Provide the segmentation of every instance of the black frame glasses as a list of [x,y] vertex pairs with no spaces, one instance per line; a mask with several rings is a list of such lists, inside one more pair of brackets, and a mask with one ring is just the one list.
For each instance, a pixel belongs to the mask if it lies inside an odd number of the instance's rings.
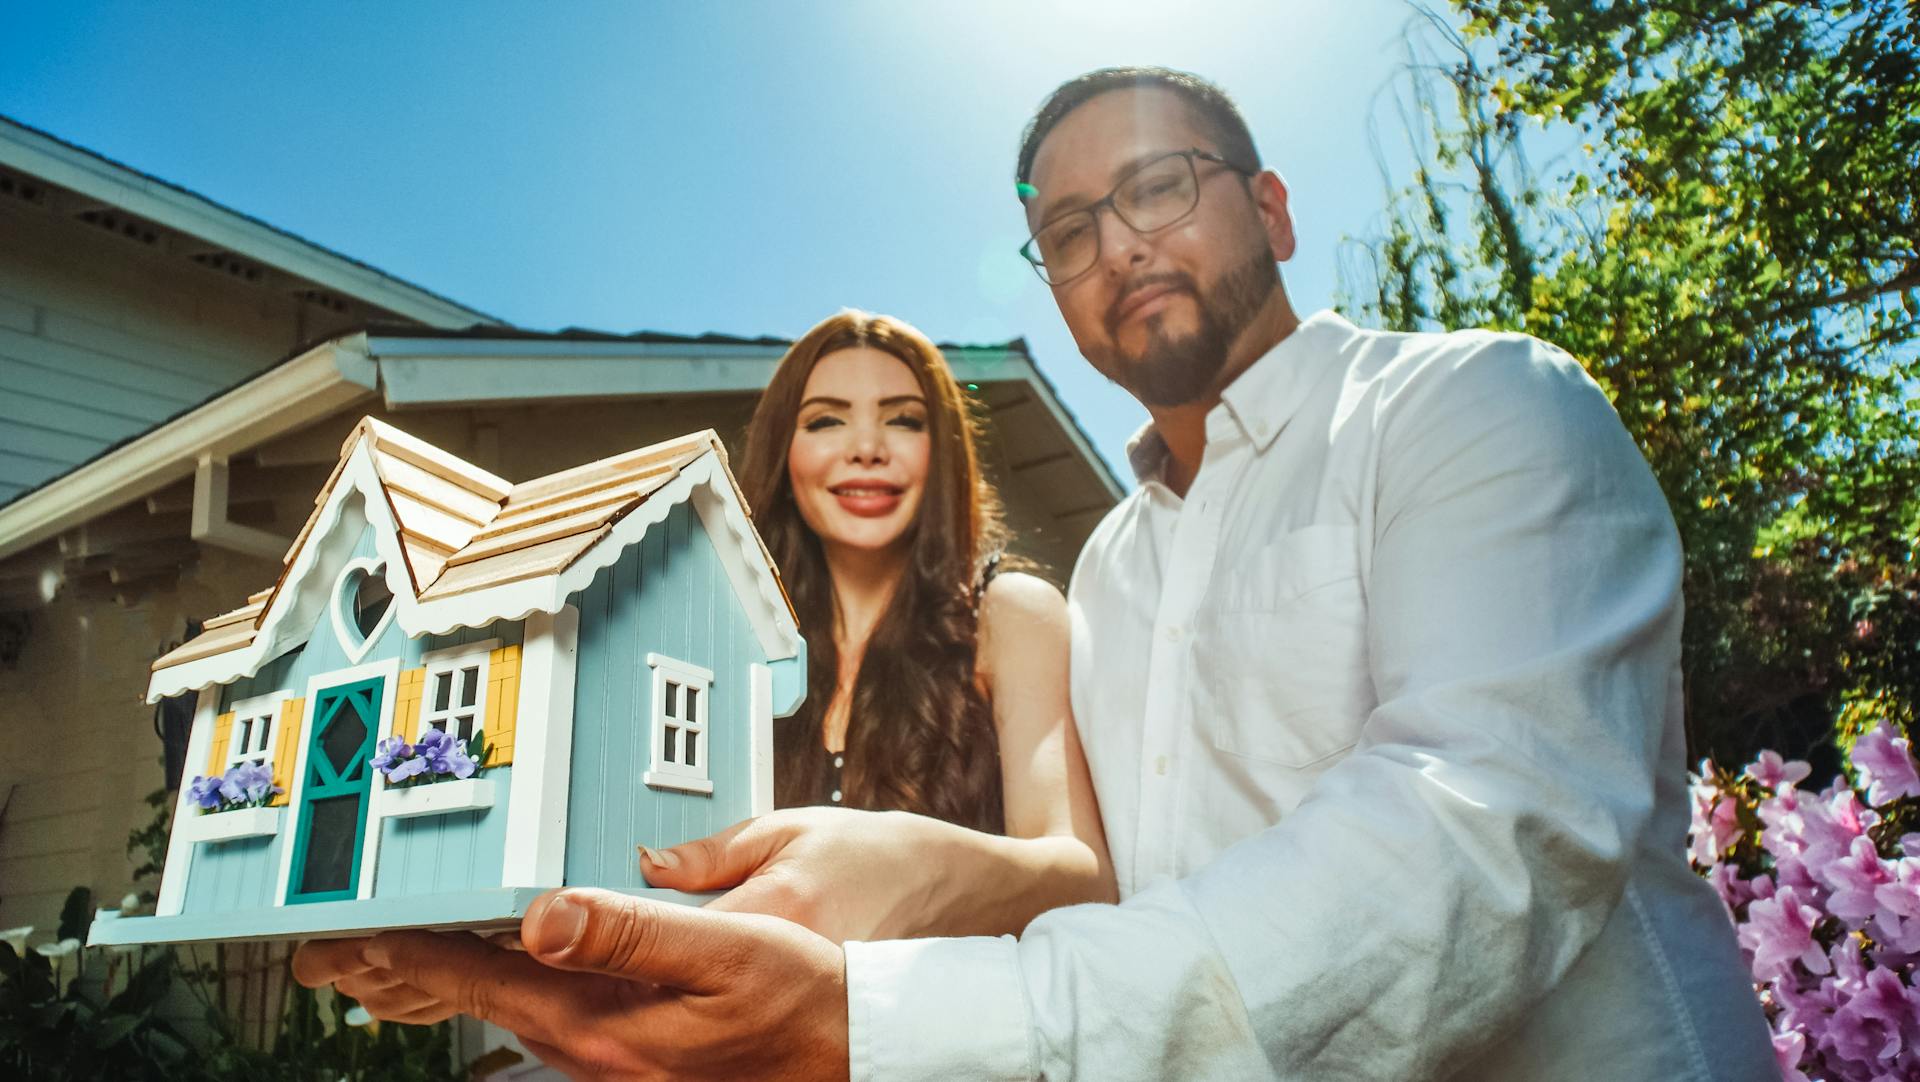
[[[1161,155],[1142,163],[1122,177],[1102,199],[1056,216],[1040,226],[1018,250],[1042,281],[1052,287],[1062,286],[1097,266],[1100,254],[1100,235],[1097,213],[1103,208],[1111,209],[1116,217],[1136,233],[1143,235],[1166,229],[1185,219],[1199,205],[1200,193],[1197,161],[1213,162],[1250,179],[1258,171],[1244,168],[1215,153],[1196,147]],[[1151,195],[1136,195],[1129,186],[1177,157],[1186,163],[1189,197],[1185,202],[1149,207],[1140,204]],[[1083,223],[1092,242],[1084,261],[1077,256],[1058,275],[1045,259],[1043,238],[1059,235],[1072,223]],[[1144,210],[1153,212],[1145,222],[1137,220]],[[1131,213],[1125,203],[1134,204]],[[1123,199],[1123,191],[1132,197]]]

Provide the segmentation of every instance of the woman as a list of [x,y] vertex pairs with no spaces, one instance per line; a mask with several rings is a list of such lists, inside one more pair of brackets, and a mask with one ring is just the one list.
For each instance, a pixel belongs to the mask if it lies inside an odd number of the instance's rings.
[[[754,415],[737,474],[798,613],[810,651],[806,704],[776,732],[776,800],[784,808],[706,839],[642,855],[652,885],[689,890],[730,889],[711,908],[782,915],[834,940],[1017,933],[1036,915],[1058,905],[1117,899],[1088,773],[1072,723],[1067,692],[1067,614],[1058,590],[1029,574],[994,572],[1003,536],[992,491],[979,474],[970,414],[940,353],[918,330],[888,317],[846,310],[813,327],[785,355]],[[331,983],[381,1018],[418,1024],[445,1019],[457,1009],[363,956],[364,940],[305,943],[293,959],[296,978],[311,987]]]
[[[923,891],[863,914],[847,904],[771,907],[834,938],[1017,932],[1035,915],[1055,905],[1115,897],[1104,839],[1067,699],[1067,611],[1058,590],[1034,576],[999,568],[1004,535],[993,490],[980,474],[968,406],[938,349],[915,328],[886,316],[844,310],[815,326],[787,352],[753,414],[738,470],[758,529],[781,571],[809,645],[809,689],[803,708],[776,728],[775,803],[918,813],[953,826],[903,816],[887,826],[890,841],[928,853],[967,851],[980,858],[983,875],[935,898]],[[702,889],[685,868],[649,862],[648,878],[658,885]],[[758,827],[777,834],[792,813],[777,813]],[[760,908],[749,889],[724,907]],[[874,897],[878,885],[849,882],[844,889]],[[957,828],[1008,838],[957,837]]]

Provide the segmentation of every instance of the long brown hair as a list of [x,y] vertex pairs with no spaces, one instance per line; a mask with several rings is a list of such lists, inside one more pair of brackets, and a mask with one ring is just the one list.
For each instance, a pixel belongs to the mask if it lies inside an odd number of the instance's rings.
[[776,724],[775,801],[781,807],[826,803],[837,774],[822,741],[822,722],[835,693],[839,669],[834,588],[820,540],[802,519],[793,497],[787,461],[806,382],[819,359],[840,350],[866,346],[896,357],[911,369],[927,402],[930,457],[925,493],[909,538],[910,552],[905,572],[865,649],[855,681],[839,783],[842,806],[919,812],[981,830],[1004,830],[998,745],[990,704],[975,679],[977,627],[974,588],[983,560],[1005,541],[997,499],[978,468],[973,417],[939,349],[915,328],[888,316],[845,310],[814,326],[788,350],[757,405],[746,434],[739,476],[756,523],[786,582],[808,644],[808,694],[800,710]]

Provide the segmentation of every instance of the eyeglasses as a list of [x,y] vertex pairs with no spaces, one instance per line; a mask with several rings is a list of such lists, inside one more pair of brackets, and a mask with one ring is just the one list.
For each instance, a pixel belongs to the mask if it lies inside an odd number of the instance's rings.
[[1097,211],[1109,206],[1117,217],[1136,233],[1147,234],[1172,226],[1192,212],[1200,200],[1196,161],[1216,163],[1249,178],[1256,173],[1205,150],[1194,148],[1165,155],[1144,163],[1121,180],[1103,199],[1059,216],[1044,224],[1019,250],[1047,285],[1060,286],[1093,268],[1101,252]]

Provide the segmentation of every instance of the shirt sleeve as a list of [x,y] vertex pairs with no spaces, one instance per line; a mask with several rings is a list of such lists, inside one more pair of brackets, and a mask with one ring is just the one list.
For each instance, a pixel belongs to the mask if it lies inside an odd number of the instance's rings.
[[1450,1076],[1556,984],[1612,915],[1652,808],[1661,737],[1678,677],[1681,551],[1668,509],[1649,469],[1602,394],[1569,358],[1527,338],[1478,336],[1373,401],[1379,457],[1367,581],[1370,664],[1378,702],[1352,755],[1327,771],[1282,822],[1238,843],[1191,877],[1159,884],[1119,905],[1060,909],[1037,918],[1020,939],[848,945],[848,977],[856,1080],[959,1077],[1397,1079]]

